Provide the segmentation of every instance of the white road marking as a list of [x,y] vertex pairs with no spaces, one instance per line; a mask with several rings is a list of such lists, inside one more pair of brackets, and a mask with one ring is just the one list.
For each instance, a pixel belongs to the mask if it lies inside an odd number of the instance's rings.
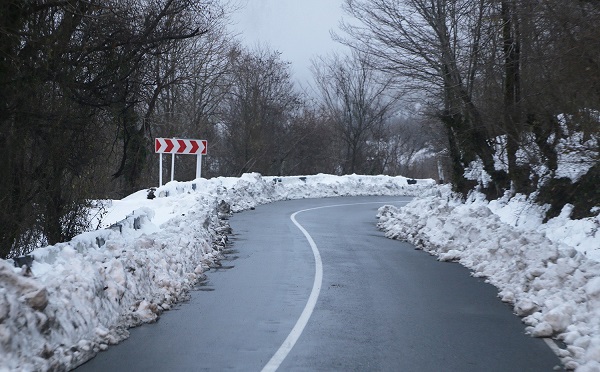
[[323,271],[323,267],[320,253],[317,246],[311,236],[302,225],[298,223],[295,217],[300,213],[319,209],[346,206],[372,204],[386,204],[409,203],[404,201],[399,201],[395,202],[372,202],[343,204],[324,206],[306,209],[295,212],[289,217],[292,221],[305,236],[311,247],[315,260],[315,276],[311,293],[303,311],[292,330],[278,350],[262,369],[262,372],[272,372],[276,371],[295,345],[302,333],[311,316],[318,299],[322,285]]
[[292,221],[304,235],[310,244],[315,260],[315,275],[312,290],[306,305],[298,320],[292,330],[283,343],[267,364],[263,367],[262,372],[276,371],[294,346],[306,326],[316,304],[321,289],[323,273],[322,261],[318,248],[309,233],[296,221],[295,217],[297,214],[312,209],[306,209],[294,213],[290,217]]

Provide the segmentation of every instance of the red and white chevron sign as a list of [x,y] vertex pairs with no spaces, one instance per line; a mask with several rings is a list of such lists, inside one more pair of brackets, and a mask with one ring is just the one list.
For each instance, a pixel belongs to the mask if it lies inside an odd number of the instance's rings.
[[206,155],[207,151],[207,140],[183,139],[157,138],[155,140],[155,153],[182,154],[195,154]]

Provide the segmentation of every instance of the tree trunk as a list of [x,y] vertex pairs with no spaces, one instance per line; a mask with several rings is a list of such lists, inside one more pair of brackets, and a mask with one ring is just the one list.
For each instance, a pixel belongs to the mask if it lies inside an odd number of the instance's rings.
[[501,5],[501,15],[503,23],[502,32],[504,60],[504,130],[506,137],[506,150],[508,162],[509,175],[516,192],[522,192],[526,193],[530,192],[530,184],[527,169],[518,165],[517,153],[520,147],[521,138],[521,100],[520,55],[520,37],[518,16],[515,2],[511,0],[509,1],[503,1]]

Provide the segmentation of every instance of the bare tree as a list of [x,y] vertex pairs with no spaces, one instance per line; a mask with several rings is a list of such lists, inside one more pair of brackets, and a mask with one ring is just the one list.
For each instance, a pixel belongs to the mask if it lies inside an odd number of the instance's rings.
[[438,106],[437,115],[445,125],[453,167],[453,176],[458,189],[466,192],[472,185],[463,178],[464,169],[472,160],[481,159],[487,172],[492,175],[496,183],[496,192],[500,193],[506,185],[506,176],[495,169],[489,129],[475,100],[474,90],[480,70],[480,54],[488,40],[484,36],[482,32],[484,21],[490,14],[484,0],[476,1],[414,0],[397,1],[389,0],[346,0],[345,10],[360,21],[360,25],[344,24],[343,29],[351,37],[341,40],[356,49],[371,56],[379,69],[406,79],[406,87],[412,87],[428,95]]
[[[474,161],[480,161],[493,182],[480,185],[490,198],[498,196],[507,191],[529,193],[541,187],[556,213],[568,199],[582,208],[593,200],[600,199],[590,188],[589,177],[597,177],[597,166],[592,165],[587,175],[575,183],[553,178],[558,165],[557,145],[563,137],[572,135],[576,131],[584,131],[590,136],[598,136],[598,70],[600,65],[597,45],[600,40],[596,25],[599,21],[600,8],[595,2],[579,1],[566,3],[556,0],[531,1],[513,0],[400,0],[346,0],[344,5],[347,12],[359,21],[342,26],[347,36],[337,38],[360,52],[370,55],[376,68],[406,80],[405,86],[413,88],[429,103],[430,108],[444,125],[455,188],[465,194],[476,184],[464,178],[464,170]],[[535,169],[548,169],[541,175]],[[578,197],[575,193],[584,193],[585,197]]]
[[[226,29],[227,17],[213,19],[212,25],[202,37],[187,40],[169,53],[154,60],[156,75],[156,81],[160,81],[160,73],[169,78],[162,87],[154,86],[145,102],[155,102],[155,106],[147,106],[152,109],[145,118],[153,135],[157,137],[175,137],[205,139],[211,144],[211,156],[207,157],[209,162],[204,175],[209,176],[213,175],[210,159],[216,159],[212,150],[219,146],[217,125],[219,121],[220,105],[229,92],[231,85],[230,75],[232,70],[231,50],[238,47]],[[195,158],[183,156],[178,162],[177,170],[183,179],[192,179],[195,175]],[[156,176],[151,181],[156,183]]]
[[288,154],[286,158],[286,165],[282,175],[304,175],[322,173],[336,174],[340,172],[338,153],[337,149],[335,145],[336,139],[336,135],[334,127],[329,122],[327,116],[318,108],[313,108],[305,103],[301,111],[293,116],[290,123],[288,134],[289,138],[286,141]]
[[342,173],[350,173],[361,172],[365,173],[380,172],[380,167],[369,165],[369,161],[378,156],[379,147],[377,143],[382,136],[389,118],[394,112],[399,96],[394,87],[394,81],[379,74],[370,67],[367,55],[355,52],[352,56],[346,57],[334,55],[328,59],[324,58],[314,61],[313,70],[317,87],[321,97],[323,108],[336,129],[337,135],[343,144],[341,159],[342,159]]
[[26,251],[37,244],[58,242],[71,237],[85,227],[86,205],[88,199],[108,189],[109,179],[94,178],[106,174],[106,148],[114,149],[119,159],[114,177],[124,177],[129,190],[135,186],[145,167],[149,138],[147,122],[141,119],[144,86],[162,84],[147,80],[147,62],[185,40],[205,34],[207,10],[213,2],[198,3],[190,0],[114,1],[19,1],[7,0],[0,5],[0,153],[8,165],[0,170],[0,198],[4,207],[0,214],[0,257]]
[[289,64],[280,59],[280,53],[264,48],[253,51],[235,49],[231,51],[232,71],[230,78],[230,90],[223,102],[221,119],[222,139],[220,158],[223,163],[223,170],[225,174],[237,175],[251,171],[275,175],[282,174],[286,159],[290,153],[290,145],[287,141],[293,115],[300,107],[301,101],[290,78]]

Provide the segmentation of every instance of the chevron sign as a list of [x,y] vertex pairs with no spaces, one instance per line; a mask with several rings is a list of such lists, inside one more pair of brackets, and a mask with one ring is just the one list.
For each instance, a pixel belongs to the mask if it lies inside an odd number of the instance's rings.
[[207,141],[205,140],[166,138],[155,138],[155,153],[160,153],[159,162],[159,186],[162,186],[163,182],[163,154],[172,154],[171,165],[171,181],[174,181],[175,155],[178,154],[188,154],[197,155],[196,172],[196,178],[201,178],[202,156],[207,154]]
[[182,154],[207,155],[207,140],[183,139],[155,138],[155,153]]

